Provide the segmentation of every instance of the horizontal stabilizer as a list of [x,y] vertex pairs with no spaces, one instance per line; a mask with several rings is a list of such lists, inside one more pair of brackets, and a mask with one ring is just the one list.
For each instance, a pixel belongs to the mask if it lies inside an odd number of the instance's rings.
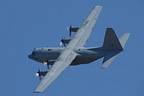
[[119,40],[120,42],[122,47],[124,48],[125,45],[130,35],[130,33],[125,33]]
[[102,66],[100,66],[104,69],[108,68],[108,67],[114,60],[117,56],[117,54],[109,54],[105,56],[103,62]]

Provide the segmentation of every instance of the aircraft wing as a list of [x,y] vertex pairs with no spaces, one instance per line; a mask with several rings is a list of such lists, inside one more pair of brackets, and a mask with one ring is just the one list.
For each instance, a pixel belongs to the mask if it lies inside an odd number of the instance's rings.
[[102,8],[102,6],[98,6],[94,7],[92,11],[82,25],[79,29],[74,37],[69,44],[69,46],[78,47],[83,47],[88,39],[96,22],[98,18],[100,12]]
[[79,47],[83,47],[89,37],[92,30],[96,22],[100,12],[102,8],[101,6],[96,6],[92,11],[88,17],[79,29],[73,38],[69,43],[67,47],[65,49],[61,54],[53,65],[49,72],[46,74],[44,78],[38,86],[34,91],[35,92],[41,92],[45,90],[45,88],[49,86],[60,74],[60,73],[68,67],[78,54],[73,51],[75,49],[73,48]]
[[77,54],[70,49],[67,49],[64,51],[63,52],[58,58],[50,70],[45,76],[44,78],[38,86],[34,91],[36,93],[43,92],[47,86],[49,86],[52,82],[54,80],[60,75],[62,71],[68,67],[75,58],[77,55]]

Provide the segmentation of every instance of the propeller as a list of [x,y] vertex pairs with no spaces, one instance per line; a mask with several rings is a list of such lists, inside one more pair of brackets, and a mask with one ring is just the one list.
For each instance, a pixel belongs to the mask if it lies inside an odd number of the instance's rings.
[[72,26],[70,24],[70,27],[67,27],[67,30],[69,30],[69,35],[71,38],[72,30]]
[[64,45],[65,48],[66,45],[63,38],[62,37],[61,35],[60,38],[61,36],[60,46]]
[[60,46],[64,45],[65,48],[66,45],[63,38],[62,37],[60,44]]
[[63,45],[62,41],[61,39],[60,46],[62,46]]
[[38,71],[35,75],[37,76],[35,77],[39,77],[39,80],[42,80],[39,68]]
[[49,61],[47,58],[47,68],[48,70],[50,66]]

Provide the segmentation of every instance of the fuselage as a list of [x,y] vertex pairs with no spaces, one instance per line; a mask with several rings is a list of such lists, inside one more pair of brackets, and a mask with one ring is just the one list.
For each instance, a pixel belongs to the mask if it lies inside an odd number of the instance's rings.
[[[34,50],[31,55],[28,56],[29,58],[38,62],[45,63],[43,64],[48,63],[52,65],[63,51],[66,49],[64,48],[50,48],[46,47],[44,48],[38,48],[34,49]],[[71,64],[72,65],[87,64],[92,62],[104,56],[104,54],[99,50],[91,50],[88,48],[76,48],[75,50],[74,48],[74,53],[75,51],[78,55],[73,61]]]

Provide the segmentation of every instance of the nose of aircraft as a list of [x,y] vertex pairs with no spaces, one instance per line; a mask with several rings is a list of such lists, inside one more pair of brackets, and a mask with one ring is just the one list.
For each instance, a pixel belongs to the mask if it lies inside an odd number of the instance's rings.
[[28,58],[32,59],[32,56],[30,55],[28,55]]
[[35,54],[34,50],[29,56],[28,54],[28,58],[32,59],[35,55]]

